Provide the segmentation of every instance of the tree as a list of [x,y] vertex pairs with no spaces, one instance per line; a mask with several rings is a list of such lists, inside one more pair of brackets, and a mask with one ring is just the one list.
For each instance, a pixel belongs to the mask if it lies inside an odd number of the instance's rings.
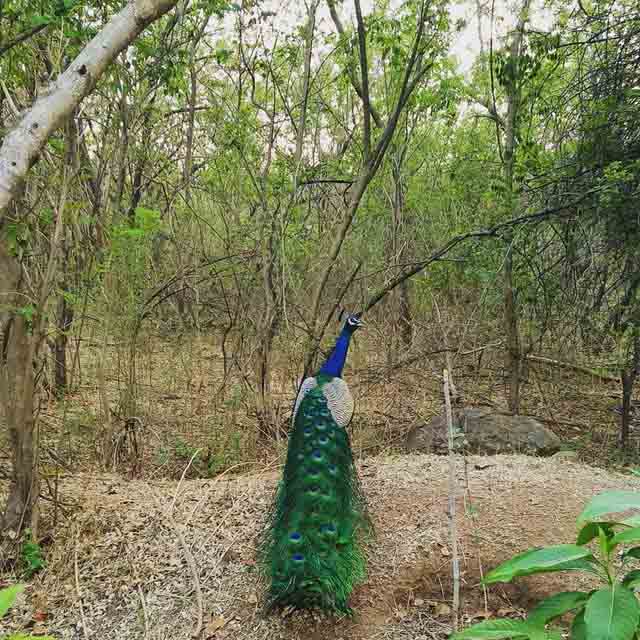
[[0,151],[0,282],[2,351],[0,355],[0,402],[11,437],[12,451],[12,476],[10,489],[2,520],[2,529],[18,531],[28,524],[37,537],[39,482],[35,433],[34,401],[36,390],[36,373],[34,369],[44,337],[46,305],[56,273],[64,227],[62,207],[56,211],[55,228],[50,240],[48,264],[44,276],[37,287],[35,300],[27,294],[24,273],[26,266],[10,235],[20,219],[20,202],[28,172],[37,160],[50,135],[70,117],[77,106],[93,89],[108,66],[144,29],[164,15],[177,4],[177,0],[133,0],[110,20],[52,85],[33,105],[4,139]]

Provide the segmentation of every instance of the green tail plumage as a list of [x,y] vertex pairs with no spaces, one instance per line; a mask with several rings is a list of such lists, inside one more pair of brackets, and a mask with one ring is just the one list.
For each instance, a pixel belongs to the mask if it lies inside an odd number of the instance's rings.
[[336,423],[323,392],[324,386],[332,377],[320,375],[316,378],[319,385],[307,392],[299,406],[290,434],[286,465],[260,546],[262,567],[270,582],[267,598],[267,607],[290,606],[297,608],[318,608],[349,613],[348,600],[354,586],[365,578],[365,558],[362,539],[371,529],[364,498],[359,486],[348,435],[345,429]]

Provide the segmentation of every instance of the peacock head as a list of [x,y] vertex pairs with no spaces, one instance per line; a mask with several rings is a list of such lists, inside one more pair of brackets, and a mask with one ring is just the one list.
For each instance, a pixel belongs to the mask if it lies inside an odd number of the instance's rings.
[[361,319],[361,313],[357,313],[351,315],[347,317],[343,330],[350,334],[352,334],[360,327],[364,326],[364,323]]

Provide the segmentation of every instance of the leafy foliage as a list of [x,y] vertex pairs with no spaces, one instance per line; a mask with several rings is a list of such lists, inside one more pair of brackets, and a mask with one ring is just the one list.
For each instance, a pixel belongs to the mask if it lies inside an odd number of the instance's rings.
[[[452,635],[452,640],[492,638],[528,638],[532,640],[549,640],[561,637],[560,629],[546,627],[549,623],[570,612],[575,614],[571,628],[571,640],[632,640],[640,630],[640,605],[633,591],[640,586],[637,569],[628,570],[628,563],[634,560],[633,549],[621,554],[622,562],[621,568],[617,570],[614,562],[619,546],[636,542],[640,535],[640,530],[630,525],[628,518],[617,519],[612,515],[631,509],[640,511],[640,495],[634,492],[605,492],[594,497],[586,506],[577,521],[581,526],[576,545],[560,545],[527,551],[503,563],[485,576],[484,583],[508,582],[517,577],[552,571],[584,570],[597,574],[607,585],[592,592],[562,592],[543,600],[532,610],[524,621],[500,620],[488,620]],[[586,545],[593,540],[597,541],[598,555],[594,554]]]

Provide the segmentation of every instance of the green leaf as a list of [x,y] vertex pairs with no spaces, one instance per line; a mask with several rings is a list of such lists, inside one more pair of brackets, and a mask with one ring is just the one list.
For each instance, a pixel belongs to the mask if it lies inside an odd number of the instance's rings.
[[541,631],[544,635],[544,630],[539,627],[535,628],[523,621],[518,620],[500,619],[494,620],[487,620],[472,626],[467,629],[456,633],[450,636],[450,640],[470,640],[474,639],[483,640],[498,640],[512,638],[530,638],[532,631],[534,636]]
[[516,577],[538,573],[568,570],[581,570],[586,568],[580,564],[576,565],[575,561],[592,557],[590,550],[581,546],[569,544],[562,544],[539,549],[532,549],[517,555],[494,569],[487,574],[483,582],[487,584],[498,582],[507,582]]
[[611,530],[611,523],[600,523],[590,522],[583,527],[578,534],[575,544],[582,545],[586,544],[599,535],[600,526],[607,532]]
[[637,527],[625,530],[615,535],[610,541],[610,545],[613,546],[618,544],[633,543],[640,541],[640,527]]
[[629,589],[633,590],[638,587],[640,587],[640,570],[632,570],[625,575],[622,581],[623,586]]
[[587,637],[586,626],[584,619],[584,609],[575,616],[572,622],[571,629],[571,640],[586,640]]
[[631,640],[634,636],[640,620],[640,608],[634,594],[623,586],[617,585],[598,590],[590,597],[585,609],[584,618],[586,629],[586,640]]
[[640,559],[640,547],[634,547],[630,549],[629,549],[623,553],[623,558],[627,558]]
[[589,597],[588,593],[573,591],[558,593],[538,603],[528,616],[527,621],[534,624],[543,626],[552,620],[570,611],[584,607]]
[[31,16],[30,21],[31,27],[36,27],[49,24],[54,21],[54,17],[49,15],[43,15],[38,14]]
[[18,584],[0,590],[0,618],[4,616],[12,605],[16,598],[24,589],[24,585]]
[[[594,497],[587,505],[579,517],[577,522],[580,524],[587,522],[611,522],[611,514],[624,512],[630,509],[635,509],[640,510],[640,493],[631,491],[608,491],[600,494]],[[625,519],[623,520],[614,520],[614,522],[624,522],[629,520]]]

